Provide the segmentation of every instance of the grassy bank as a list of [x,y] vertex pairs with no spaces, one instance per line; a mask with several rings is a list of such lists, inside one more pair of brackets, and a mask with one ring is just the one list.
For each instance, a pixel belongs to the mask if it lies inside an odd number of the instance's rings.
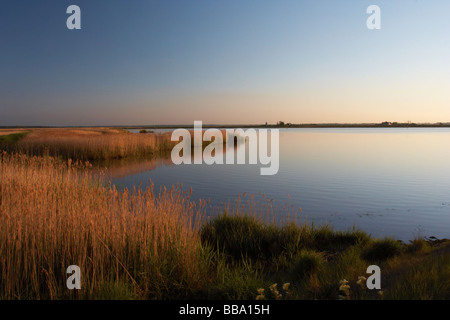
[[[242,213],[232,215],[224,214],[211,220],[204,220],[204,202],[191,202],[190,195],[177,188],[156,193],[151,189],[120,192],[97,176],[92,176],[83,164],[46,157],[32,157],[2,152],[0,160],[0,299],[257,299],[409,299],[448,299],[450,290],[450,248],[447,242],[420,239],[408,244],[389,239],[375,239],[361,230],[335,231],[329,226],[316,226],[293,223],[278,225],[259,219],[257,215],[248,216]],[[368,277],[366,267],[376,263],[382,270],[382,295],[376,290],[372,291],[357,283],[360,276]],[[66,267],[74,264],[81,267],[82,289],[74,292],[66,288]],[[342,287],[340,281],[348,280],[348,287]]]
[[142,135],[134,134],[119,129],[99,128],[82,128],[70,129],[67,128],[63,129],[35,129],[12,145],[10,145],[9,150],[24,153],[28,155],[47,156],[60,158],[65,160],[72,159],[84,161],[92,161],[118,159],[130,157],[139,157],[154,156],[164,152],[170,151],[174,144],[170,139],[170,134],[154,134],[156,133]]
[[20,140],[27,136],[30,132],[18,132],[16,133],[9,133],[4,135],[0,135],[0,150],[5,149],[10,149],[14,147]]
[[[348,300],[375,299],[450,299],[450,244],[446,241],[417,239],[407,244],[391,238],[373,238],[361,230],[335,231],[329,226],[314,227],[310,225],[289,224],[279,227],[244,216],[229,216],[225,214],[217,218],[203,227],[201,233],[203,242],[214,247],[224,260],[223,267],[229,278],[225,277],[209,290],[214,298],[239,299],[341,299]],[[365,272],[370,265],[378,265],[381,270],[381,290],[368,290],[365,280],[371,275]]]
[[[171,132],[157,133],[153,132],[142,134],[134,134],[121,129],[103,128],[37,128],[30,131],[0,135],[0,150],[6,150],[10,152],[18,152],[26,154],[30,156],[49,156],[66,160],[70,159],[84,161],[97,162],[121,159],[140,158],[140,159],[166,155],[170,153],[173,148],[178,142],[176,141],[171,141]],[[191,147],[194,147],[193,131],[190,131],[191,135]],[[204,149],[210,142],[203,141],[202,145]],[[226,136],[223,130],[223,142],[225,145],[226,140]]]

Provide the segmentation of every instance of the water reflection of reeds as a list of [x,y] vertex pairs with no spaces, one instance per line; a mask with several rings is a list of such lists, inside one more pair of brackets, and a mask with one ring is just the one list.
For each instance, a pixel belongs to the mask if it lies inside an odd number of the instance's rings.
[[150,159],[134,158],[113,160],[111,161],[97,163],[94,170],[99,171],[103,171],[108,178],[123,178],[128,176],[150,171],[154,170],[159,167],[164,166],[168,166],[173,165],[169,154],[165,154]]
[[[171,152],[162,152],[155,155],[146,157],[132,157],[99,161],[95,161],[93,171],[96,172],[102,172],[109,178],[124,178],[128,176],[135,175],[145,172],[152,171],[160,167],[174,165],[174,164],[171,158]],[[245,144],[240,141],[230,147],[225,144],[221,144],[214,142],[207,142],[216,147],[211,155],[214,157],[225,157],[227,151],[233,148],[235,156],[240,148],[245,148]],[[204,148],[192,146],[191,153],[191,163],[193,164],[200,159],[210,158],[210,156],[203,153]],[[200,152],[196,152],[196,148],[200,149]]]

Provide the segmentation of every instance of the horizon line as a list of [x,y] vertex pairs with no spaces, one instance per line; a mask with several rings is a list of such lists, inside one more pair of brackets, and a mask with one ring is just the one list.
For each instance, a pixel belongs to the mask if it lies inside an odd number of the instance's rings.
[[[432,126],[437,127],[450,126],[450,122],[391,122],[387,121],[379,122],[337,122],[315,123],[298,123],[282,122],[280,121],[276,123],[243,124],[224,124],[210,123],[201,125],[204,127],[229,127],[227,128],[236,127],[279,127],[283,128],[290,127],[307,127],[311,126],[320,127],[328,127],[363,126],[389,127],[412,126]],[[99,128],[104,127],[127,128],[181,128],[194,127],[194,124],[152,124],[130,125],[122,125],[118,124],[108,125],[103,125],[22,125],[16,125],[0,126],[0,129],[23,128]]]

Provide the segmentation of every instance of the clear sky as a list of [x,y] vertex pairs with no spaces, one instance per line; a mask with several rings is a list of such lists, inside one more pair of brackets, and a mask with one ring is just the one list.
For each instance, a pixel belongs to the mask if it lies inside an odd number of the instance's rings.
[[[213,124],[251,124],[282,121],[296,123],[409,121],[418,122],[450,122],[450,0],[308,0],[70,0],[0,0],[0,126],[17,125],[108,125],[193,124],[194,119]],[[367,7],[376,3],[381,9],[381,30],[370,30],[366,27]],[[68,30],[66,8],[73,3],[81,8],[81,30]]]

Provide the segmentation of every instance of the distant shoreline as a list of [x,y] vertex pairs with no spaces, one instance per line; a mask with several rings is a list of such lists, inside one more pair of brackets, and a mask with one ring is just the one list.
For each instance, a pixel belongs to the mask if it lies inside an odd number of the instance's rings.
[[[325,123],[295,124],[287,123],[282,125],[280,124],[232,124],[234,125],[208,124],[202,126],[205,128],[450,128],[450,122],[442,123],[408,123],[384,122],[382,123]],[[194,128],[193,124],[191,125],[185,125],[182,124],[178,125],[134,125],[130,126],[116,125],[82,126],[0,126],[0,129],[45,128],[110,128],[133,129],[165,129],[188,128]]]
[[[396,124],[362,124],[287,124],[283,125],[273,124],[257,124],[251,125],[247,124],[227,125],[203,125],[203,128],[450,128],[450,123],[422,124],[411,123],[411,124],[400,123]],[[123,129],[165,129],[188,128],[193,128],[193,125],[156,125],[151,126],[126,126],[120,127]]]

